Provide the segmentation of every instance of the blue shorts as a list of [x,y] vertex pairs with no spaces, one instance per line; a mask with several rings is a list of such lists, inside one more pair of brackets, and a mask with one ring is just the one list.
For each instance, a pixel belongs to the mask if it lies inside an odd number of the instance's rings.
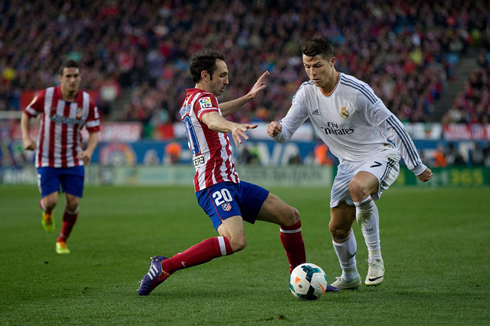
[[238,215],[242,217],[244,221],[254,224],[260,210],[269,193],[269,191],[259,186],[242,181],[237,184],[229,182],[219,183],[196,193],[196,197],[200,206],[211,219],[214,227],[216,231],[223,221],[230,217]]
[[83,195],[84,178],[85,174],[84,166],[74,166],[76,167],[64,168],[43,167],[37,168],[38,174],[38,184],[41,194],[41,198],[54,192],[60,192],[60,185],[63,192],[81,198]]

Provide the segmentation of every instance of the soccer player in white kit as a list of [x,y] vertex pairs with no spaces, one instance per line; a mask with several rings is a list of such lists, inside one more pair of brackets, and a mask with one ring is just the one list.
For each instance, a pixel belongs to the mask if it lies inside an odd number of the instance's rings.
[[293,98],[291,107],[286,116],[278,122],[274,121],[269,124],[267,132],[276,141],[281,143],[289,140],[296,130],[309,118],[316,132],[339,160],[338,171],[332,187],[330,205],[331,216],[329,226],[333,241],[333,245],[342,269],[342,274],[332,285],[341,290],[360,288],[362,282],[357,269],[356,258],[357,245],[352,228],[353,222],[357,219],[362,231],[369,253],[368,263],[369,267],[365,282],[366,286],[376,286],[381,284],[384,278],[385,269],[381,251],[379,233],[379,214],[374,201],[395,181],[399,173],[399,161],[401,156],[410,170],[424,183],[432,178],[432,171],[423,164],[411,139],[405,130],[403,125],[375,94],[369,85],[353,77],[337,71],[334,66],[336,61],[332,47],[329,42],[320,38],[310,39],[302,48],[303,63],[310,81],[303,83]]

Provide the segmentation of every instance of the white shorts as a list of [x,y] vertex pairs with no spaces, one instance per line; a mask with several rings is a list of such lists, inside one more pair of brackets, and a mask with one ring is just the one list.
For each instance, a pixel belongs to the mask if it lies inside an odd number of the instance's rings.
[[337,174],[334,180],[331,192],[331,196],[330,207],[334,207],[338,206],[339,202],[344,201],[349,205],[354,205],[353,201],[350,195],[348,188],[349,183],[358,172],[363,171],[368,172],[376,176],[379,182],[378,192],[371,197],[375,200],[379,199],[383,191],[389,188],[390,185],[395,181],[399,174],[399,157],[391,155],[387,155],[385,156],[379,156],[371,158],[365,161],[355,162],[345,161],[339,164]]

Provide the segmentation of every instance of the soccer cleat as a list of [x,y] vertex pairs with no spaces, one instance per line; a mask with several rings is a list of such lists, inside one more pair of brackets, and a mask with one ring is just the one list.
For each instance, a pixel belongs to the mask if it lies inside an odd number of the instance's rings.
[[53,212],[49,213],[48,213],[44,211],[43,212],[42,224],[45,230],[50,233],[54,231],[55,227],[55,223],[53,215]]
[[147,274],[143,278],[140,282],[140,286],[138,290],[139,295],[147,295],[160,284],[166,280],[170,275],[169,273],[165,272],[162,268],[162,264],[163,260],[167,259],[167,257],[161,256],[157,256],[150,258],[153,260],[150,264],[150,268]]
[[357,278],[352,281],[346,281],[341,278],[343,277],[336,277],[336,281],[330,285],[338,289],[339,291],[344,290],[357,290],[361,285],[362,284],[360,276],[357,277]]
[[367,276],[365,280],[366,287],[367,286],[378,286],[383,282],[384,278],[385,269],[384,267],[383,260],[379,259],[370,259],[372,258],[368,259],[367,260],[369,267]]
[[58,241],[60,242],[56,242],[56,252],[59,254],[69,254],[70,252],[66,245],[66,242]]

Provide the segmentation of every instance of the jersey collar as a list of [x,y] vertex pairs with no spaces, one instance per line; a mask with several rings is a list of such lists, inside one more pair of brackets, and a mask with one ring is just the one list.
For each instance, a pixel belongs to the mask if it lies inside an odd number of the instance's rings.
[[335,85],[332,90],[328,93],[325,93],[319,86],[318,88],[323,95],[325,96],[329,96],[334,92],[338,85],[340,80],[340,74],[342,73],[338,72],[337,77],[337,79]]

